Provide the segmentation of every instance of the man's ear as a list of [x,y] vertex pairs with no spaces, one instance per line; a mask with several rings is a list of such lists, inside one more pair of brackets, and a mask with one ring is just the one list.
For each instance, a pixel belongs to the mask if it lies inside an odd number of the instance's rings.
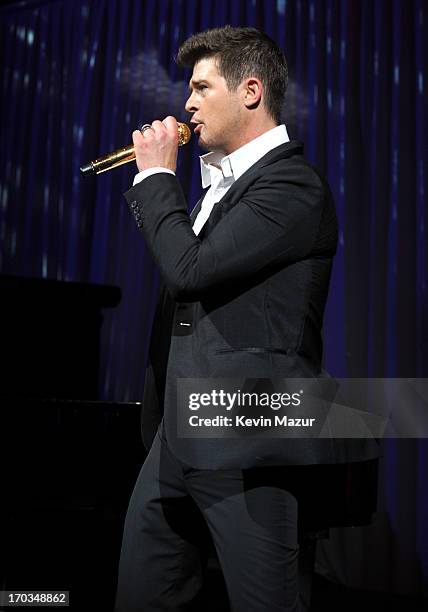
[[259,105],[262,96],[263,90],[263,86],[260,80],[254,77],[246,79],[241,83],[242,87],[243,99],[244,103],[247,108],[253,108]]

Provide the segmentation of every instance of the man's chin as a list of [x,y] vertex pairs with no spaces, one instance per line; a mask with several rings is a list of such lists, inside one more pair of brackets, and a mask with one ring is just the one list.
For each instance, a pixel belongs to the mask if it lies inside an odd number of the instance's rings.
[[207,152],[224,152],[224,148],[220,145],[218,144],[214,141],[207,139],[200,135],[198,140],[198,144],[200,148]]
[[205,151],[211,151],[209,144],[204,141],[200,136],[198,142],[199,147]]

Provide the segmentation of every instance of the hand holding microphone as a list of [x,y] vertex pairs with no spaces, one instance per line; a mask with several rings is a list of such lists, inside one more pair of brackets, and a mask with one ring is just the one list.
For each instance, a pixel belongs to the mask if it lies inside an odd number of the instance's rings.
[[189,142],[191,135],[190,129],[186,124],[177,122],[174,117],[170,116],[161,121],[154,121],[151,125],[146,124],[139,130],[134,131],[132,135],[134,144],[118,149],[79,168],[84,175],[101,173],[136,159],[138,169],[142,170],[152,167],[164,167],[176,171],[177,147]]
[[146,124],[140,130],[135,130],[132,135],[135,150],[137,167],[139,171],[155,167],[160,167],[169,169],[175,172],[177,163],[178,145],[178,131],[177,122],[174,117],[168,116],[162,122],[158,120],[154,121],[151,125]]

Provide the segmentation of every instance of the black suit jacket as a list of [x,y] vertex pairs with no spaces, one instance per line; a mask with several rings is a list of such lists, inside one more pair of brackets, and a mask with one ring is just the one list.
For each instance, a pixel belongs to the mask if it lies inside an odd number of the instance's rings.
[[145,445],[149,448],[163,414],[166,434],[173,451],[185,464],[201,469],[243,468],[266,465],[297,465],[343,463],[374,458],[378,453],[377,443],[365,440],[270,439],[186,439],[177,437],[176,382],[178,378],[260,378],[315,377],[321,373],[322,344],[321,330],[331,271],[337,240],[337,224],[333,199],[327,184],[304,158],[302,143],[291,141],[270,151],[239,178],[214,208],[200,235],[195,237],[180,184],[176,177],[167,173],[153,175],[129,190],[125,195],[164,281],[154,321],[144,395],[142,427]]

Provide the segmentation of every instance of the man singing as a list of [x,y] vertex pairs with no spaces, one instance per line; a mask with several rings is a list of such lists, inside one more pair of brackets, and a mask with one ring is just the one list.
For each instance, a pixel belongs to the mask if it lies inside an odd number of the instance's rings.
[[290,139],[280,116],[287,84],[287,65],[282,51],[272,39],[252,28],[227,26],[193,35],[179,48],[177,64],[193,68],[186,106],[201,147],[209,152],[201,157],[202,187],[208,190],[189,216],[179,181],[175,176],[178,140],[177,121],[171,116],[133,134],[138,172],[126,198],[163,279],[154,322],[146,377],[142,426],[145,446],[150,449],[131,498],[124,530],[116,606],[117,612],[185,611],[201,588],[205,530],[213,540],[226,583],[231,609],[235,612],[292,612],[309,608],[309,583],[302,575],[302,542],[298,500],[287,487],[289,468],[343,463],[373,457],[363,443],[350,447],[339,440],[243,438],[190,439],[177,436],[177,379],[317,377],[321,370],[322,347],[321,330],[337,236],[336,210],[327,184],[304,158],[302,144]]

